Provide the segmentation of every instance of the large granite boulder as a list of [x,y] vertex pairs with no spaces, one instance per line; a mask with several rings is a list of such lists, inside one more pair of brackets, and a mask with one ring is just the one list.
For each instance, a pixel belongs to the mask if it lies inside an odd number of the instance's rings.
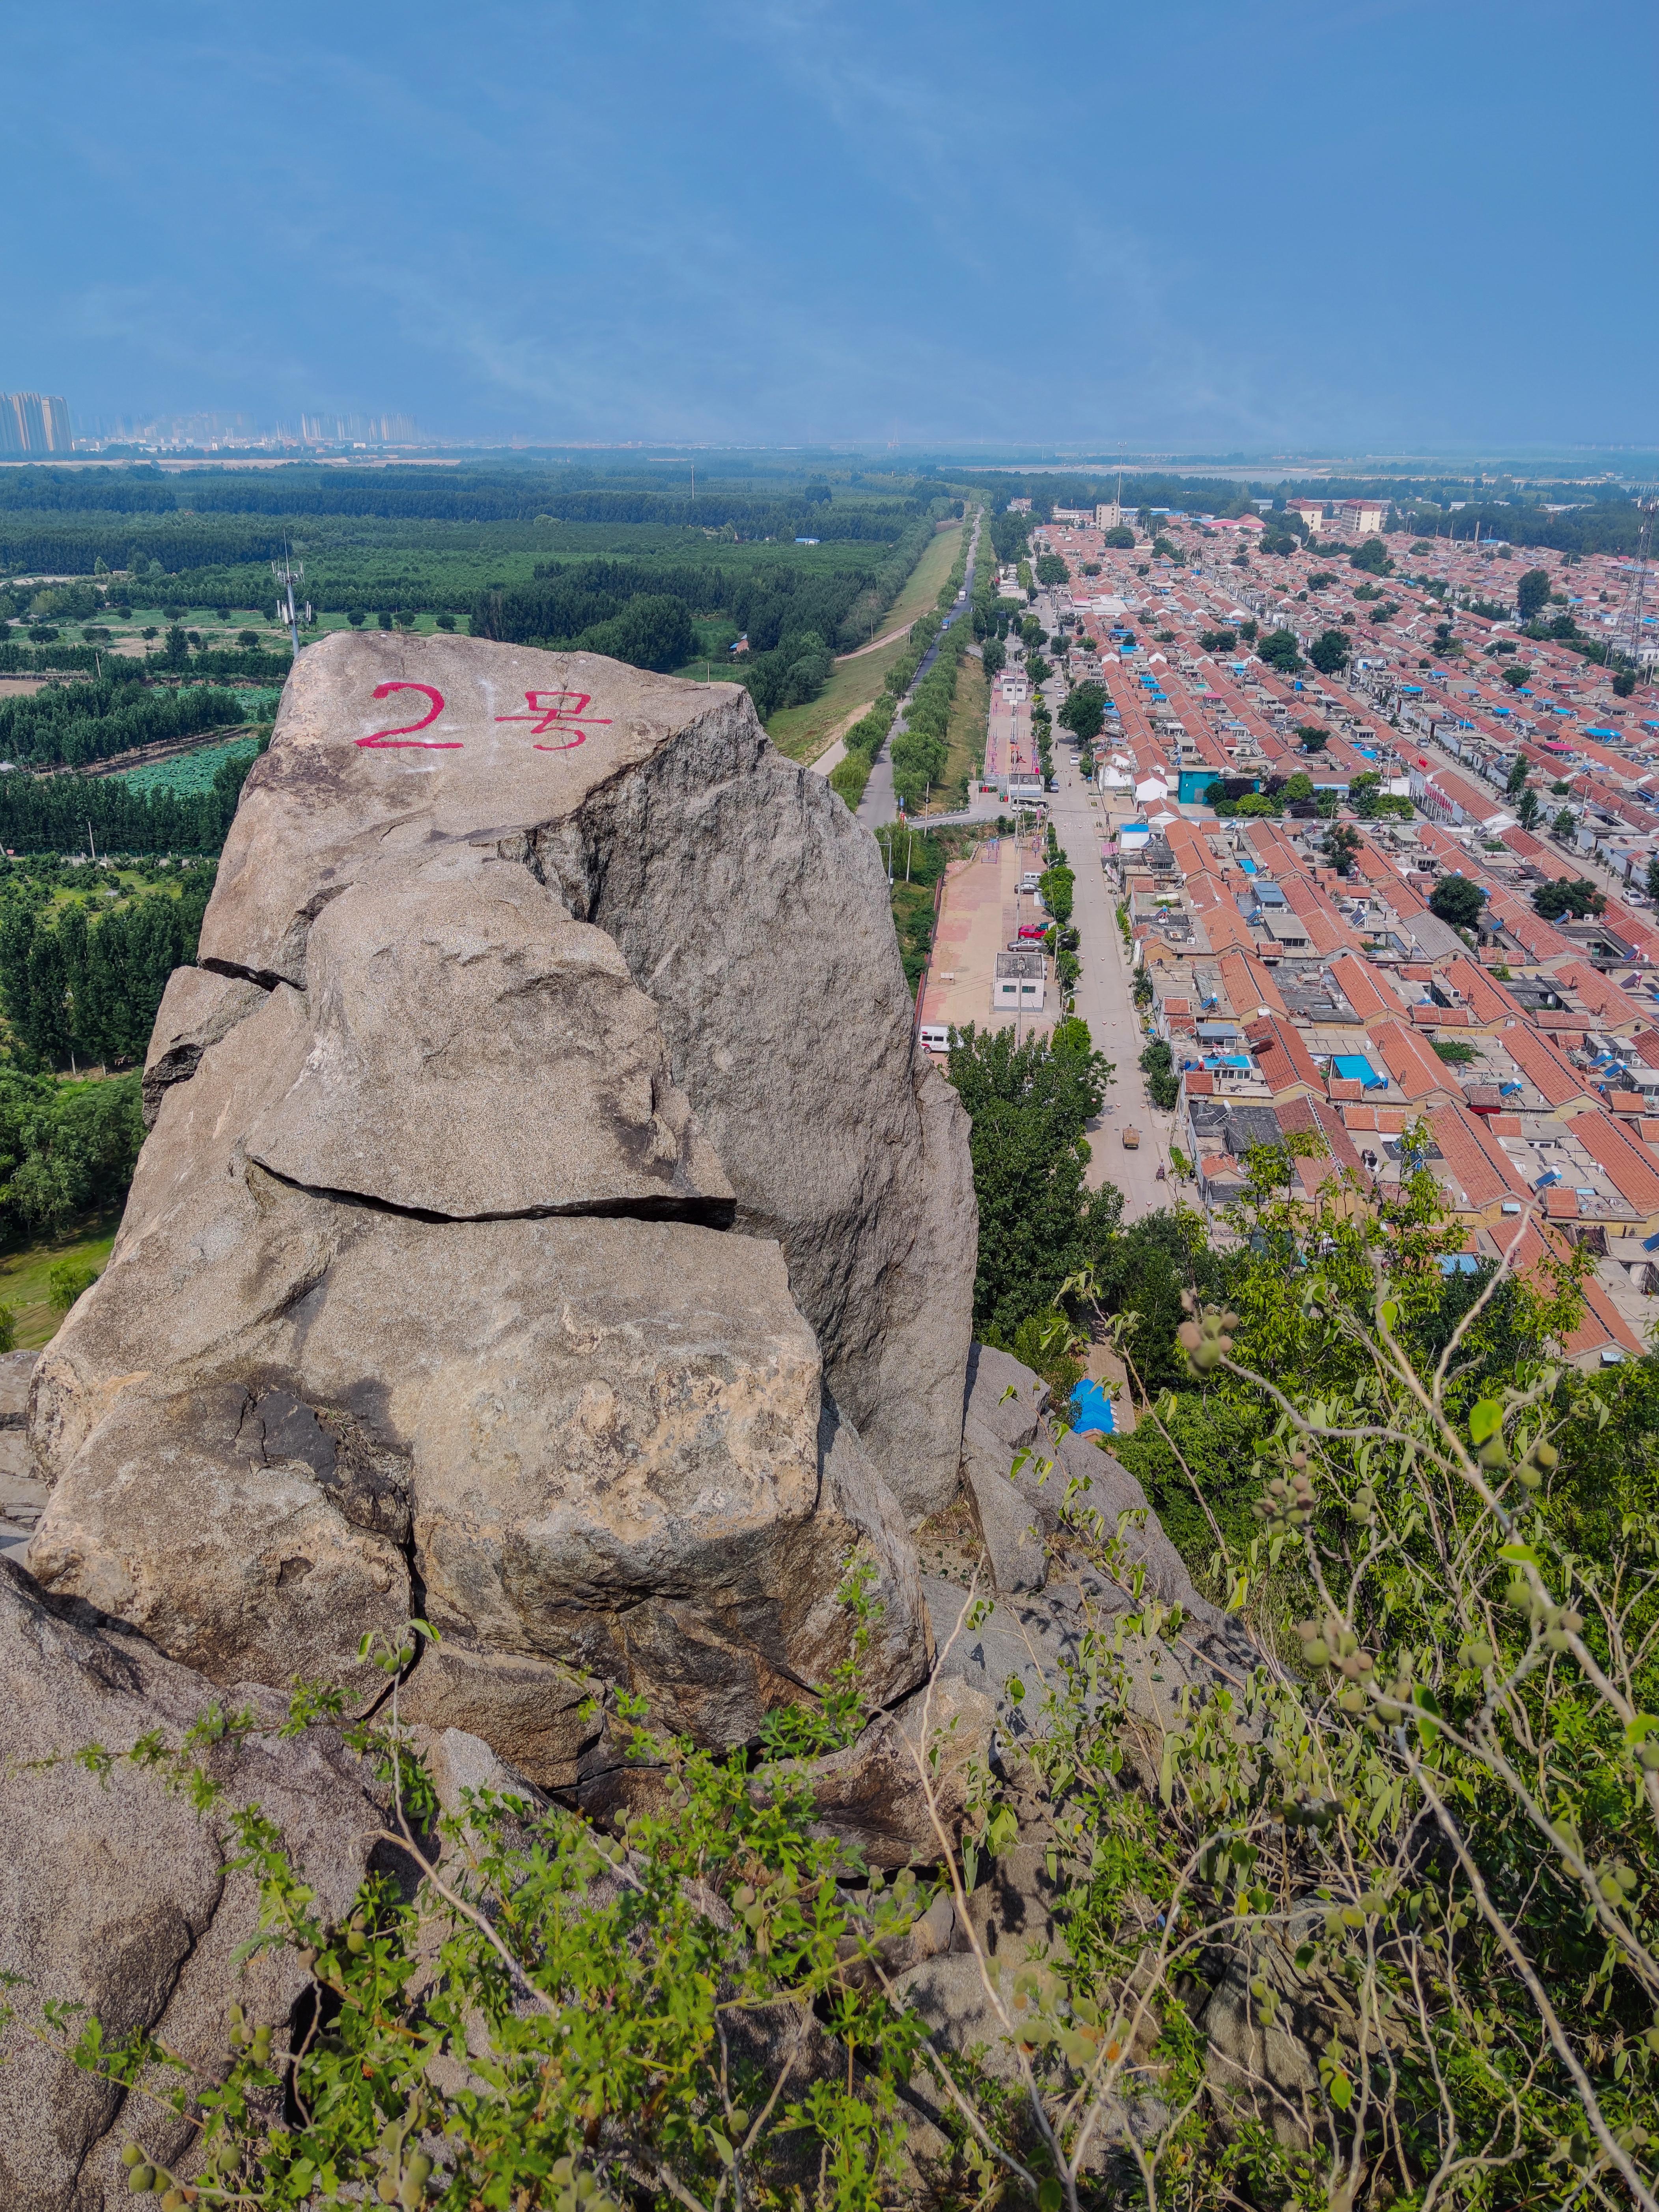
[[[244,1741],[204,1745],[199,1757],[226,1792],[216,1808],[201,1814],[162,1771],[120,1758],[152,1733],[172,1747],[222,1698],[210,1682],[163,1657],[136,1633],[100,1621],[86,1608],[48,1605],[15,1564],[0,1559],[0,1708],[5,1711],[7,1768],[0,1808],[0,1965],[22,1980],[7,1993],[12,2021],[0,2030],[0,2204],[38,2212],[108,2212],[131,2199],[118,2153],[130,2131],[168,2161],[187,2156],[196,2131],[154,2098],[136,2098],[129,2113],[122,2091],[78,2069],[41,2029],[46,2003],[88,2007],[111,2040],[143,2027],[209,2079],[226,2063],[225,2004],[237,2000],[251,2021],[283,2031],[307,1978],[295,1952],[280,1944],[252,1948],[260,1924],[258,1881],[227,1869],[238,1847],[228,1819],[233,1807],[256,1801],[279,1829],[327,1917],[343,1917],[368,1869],[384,1815],[366,1786],[368,1774],[329,1730],[282,1739],[284,1699],[238,1688],[236,1705],[252,1704],[260,1725]],[[95,1745],[115,1757],[106,1775],[75,1758]]]
[[443,1632],[408,1686],[410,1717],[477,1733],[545,1786],[568,1785],[594,1731],[589,1692],[612,1683],[647,1694],[664,1723],[720,1744],[752,1736],[768,1708],[822,1680],[849,1650],[851,1618],[836,1595],[858,1560],[882,1609],[865,1669],[874,1701],[902,1697],[927,1668],[927,1622],[907,1524],[956,1487],[975,1234],[963,1115],[917,1054],[877,852],[831,793],[771,751],[744,691],[675,683],[605,661],[460,641],[341,636],[307,650],[289,681],[271,749],[250,777],[201,934],[201,965],[173,978],[145,1070],[152,1124],[110,1265],[44,1355],[33,1389],[31,1442],[52,1491],[27,1561],[46,1589],[84,1597],[216,1681],[372,1678],[356,1657],[360,1637],[421,1614]]

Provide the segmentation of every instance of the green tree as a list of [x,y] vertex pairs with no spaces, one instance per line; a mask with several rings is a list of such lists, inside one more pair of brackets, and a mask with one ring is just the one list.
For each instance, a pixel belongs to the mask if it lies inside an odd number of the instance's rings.
[[1350,567],[1372,575],[1392,574],[1394,564],[1388,554],[1384,541],[1381,534],[1368,535],[1350,556]]
[[1442,920],[1458,928],[1474,928],[1479,926],[1485,902],[1478,884],[1458,873],[1443,875],[1434,886],[1428,902],[1431,911]]
[[1164,1110],[1172,1110],[1178,1103],[1180,1093],[1180,1078],[1173,1067],[1173,1049],[1166,1041],[1157,1039],[1148,1043],[1139,1056],[1139,1067],[1147,1079],[1147,1091],[1152,1105]]
[[1297,728],[1296,734],[1302,750],[1310,755],[1316,755],[1323,750],[1329,742],[1329,733],[1319,726],[1304,725]]
[[1070,921],[1073,908],[1075,876],[1073,870],[1065,865],[1055,865],[1044,871],[1040,878],[1039,888],[1045,908],[1057,925],[1063,927]]
[[1554,819],[1553,825],[1553,832],[1557,837],[1565,839],[1572,836],[1576,824],[1576,818],[1571,808],[1564,805]]
[[1521,826],[1529,831],[1536,826],[1542,811],[1537,793],[1529,787],[1524,787],[1519,796],[1516,807],[1517,817]]
[[1358,833],[1351,824],[1334,823],[1323,841],[1323,850],[1340,876],[1347,877],[1353,875],[1358,854],[1363,848],[1363,842]]
[[1512,799],[1518,796],[1526,783],[1529,765],[1524,754],[1517,754],[1508,773],[1505,787],[1505,795]]
[[1012,1029],[981,1032],[972,1024],[957,1036],[948,1056],[947,1070],[972,1123],[970,1146],[980,1218],[979,1261],[975,1297],[975,1325],[1011,1340],[1024,1320],[1049,1310],[1066,1279],[1097,1257],[1121,1218],[1122,1195],[1109,1183],[1091,1194],[1084,1180],[1090,1152],[1084,1128],[1098,1113],[1114,1070],[1093,1044],[1085,1022],[1066,1018],[1050,1036],[1016,1043]]
[[1314,787],[1310,777],[1305,770],[1297,770],[1285,781],[1279,795],[1285,802],[1304,801],[1314,797]]
[[1334,675],[1347,665],[1351,654],[1351,644],[1346,635],[1340,629],[1333,628],[1324,630],[1310,648],[1309,657],[1315,668],[1323,674]]
[[1058,719],[1061,726],[1069,728],[1085,744],[1099,735],[1103,726],[1108,695],[1103,686],[1091,680],[1076,685],[1060,708]]
[[1064,559],[1056,554],[1042,554],[1036,561],[1035,573],[1039,586],[1052,587],[1063,585],[1070,580],[1071,571]]
[[1501,669],[1501,676],[1504,683],[1514,689],[1520,689],[1528,683],[1533,672],[1531,666],[1519,664],[1511,664]]
[[1127,526],[1119,525],[1109,529],[1103,535],[1102,542],[1104,548],[1123,550],[1133,550],[1136,541],[1134,531]]
[[1259,640],[1256,649],[1261,662],[1282,673],[1294,673],[1303,666],[1294,630],[1281,626],[1267,633]]
[[1540,887],[1532,896],[1535,911],[1545,920],[1554,921],[1568,916],[1582,921],[1604,913],[1607,900],[1589,878],[1557,879]]
[[1550,598],[1552,586],[1548,572],[1542,568],[1533,568],[1524,572],[1517,580],[1516,599],[1517,617],[1523,623],[1531,622],[1547,603]]

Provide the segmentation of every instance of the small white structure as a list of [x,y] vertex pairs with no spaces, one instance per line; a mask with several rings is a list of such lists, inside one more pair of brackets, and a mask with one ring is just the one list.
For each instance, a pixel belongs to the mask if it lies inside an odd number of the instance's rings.
[[993,1012],[1040,1014],[1043,1011],[1047,964],[1041,951],[1000,951],[996,957],[993,998]]

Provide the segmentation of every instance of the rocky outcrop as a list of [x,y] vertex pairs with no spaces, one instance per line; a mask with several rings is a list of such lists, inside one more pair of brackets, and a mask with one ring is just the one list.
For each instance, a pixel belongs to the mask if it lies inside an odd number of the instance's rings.
[[962,1479],[979,1526],[992,1588],[1011,1597],[1042,1590],[1048,1582],[1055,1544],[1066,1511],[1090,1517],[1103,1536],[1117,1546],[1120,1579],[1126,1589],[1138,1573],[1146,1591],[1168,1606],[1179,1606],[1207,1635],[1221,1630],[1224,1616],[1195,1590],[1185,1563],[1164,1531],[1138,1480],[1107,1449],[1104,1434],[1071,1431],[1051,1406],[1048,1383],[1010,1354],[975,1343],[968,1361],[962,1450]]
[[964,1119],[952,1093],[918,1059],[877,854],[832,793],[771,751],[744,692],[672,683],[605,661],[456,641],[340,637],[307,650],[289,683],[272,748],[250,776],[201,934],[201,966],[172,979],[145,1073],[152,1126],[110,1265],[44,1355],[33,1387],[31,1441],[52,1494],[27,1559],[46,1589],[85,1598],[215,1680],[361,1680],[358,1639],[422,1613],[441,1631],[405,1691],[410,1717],[477,1734],[539,1784],[568,1788],[592,1754],[592,1689],[614,1683],[647,1695],[661,1723],[715,1744],[751,1738],[768,1709],[823,1680],[849,1649],[851,1619],[836,1594],[857,1560],[881,1609],[865,1676],[874,1702],[900,1698],[927,1669],[927,1621],[906,1523],[955,1492],[975,1239]]
[[46,1492],[34,1466],[26,1432],[27,1395],[38,1354],[26,1349],[0,1355],[0,1552],[22,1553],[31,1537],[45,1505]]
[[[0,2047],[0,2203],[35,2212],[108,2212],[130,2199],[118,2153],[127,2131],[123,2093],[81,2070],[38,2029],[47,2002],[88,2006],[111,2039],[143,2027],[209,2077],[225,2063],[224,2005],[234,1996],[252,2022],[283,2029],[307,1979],[295,1953],[277,1944],[240,1961],[238,1951],[259,1929],[258,1883],[225,1868],[235,1847],[224,1812],[198,1814],[185,1791],[168,1790],[164,1772],[121,1762],[118,1756],[155,1730],[173,1745],[220,1699],[213,1684],[82,1609],[48,1606],[17,1567],[0,1559],[0,1708],[6,1715],[6,1771],[0,1794],[0,1916],[5,1968],[24,1978],[8,1996],[15,2019]],[[356,1762],[327,1731],[283,1741],[275,1733],[283,1701],[269,1698],[264,1711],[271,1729],[201,1753],[214,1778],[234,1784],[224,1803],[258,1800],[303,1869],[325,1917],[343,1917],[365,1873],[381,1819]],[[195,2131],[145,2100],[141,2130],[152,2154],[172,2161],[185,2153]],[[118,1758],[102,1778],[73,1756],[95,1744]]]
[[994,1588],[1006,1593],[1041,1590],[1048,1577],[1048,1545],[1059,1528],[1058,1500],[1066,1483],[1054,1471],[1052,1445],[1043,1419],[1049,1399],[1048,1385],[1010,1354],[975,1342],[969,1352],[963,1436],[962,1476],[983,1540]]

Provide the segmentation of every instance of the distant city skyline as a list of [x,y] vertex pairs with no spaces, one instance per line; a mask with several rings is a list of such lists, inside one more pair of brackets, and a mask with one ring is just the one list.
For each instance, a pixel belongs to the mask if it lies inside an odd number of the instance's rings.
[[262,420],[244,411],[185,408],[148,415],[133,412],[77,418],[77,445],[87,451],[106,445],[132,445],[164,449],[178,447],[234,449],[283,445],[368,446],[414,446],[422,442],[421,431],[411,416],[397,411],[340,411],[323,409],[301,409],[289,416]]
[[9,234],[0,383],[68,393],[79,423],[243,416],[260,429],[395,414],[431,441],[854,443],[870,451],[1023,440],[1166,452],[1398,452],[1659,443],[1651,373],[1659,321],[1641,250],[1659,13],[1636,0],[1565,13],[1542,0],[1263,0],[1244,10],[1195,0],[1128,14],[1054,0],[1017,22],[981,0],[882,9],[867,0],[694,0],[684,9],[481,0],[463,40],[433,0],[374,1],[282,40],[264,15],[191,6],[134,18],[71,1],[67,18],[18,17],[8,34],[9,106],[0,173],[16,206],[52,179],[52,217]]

